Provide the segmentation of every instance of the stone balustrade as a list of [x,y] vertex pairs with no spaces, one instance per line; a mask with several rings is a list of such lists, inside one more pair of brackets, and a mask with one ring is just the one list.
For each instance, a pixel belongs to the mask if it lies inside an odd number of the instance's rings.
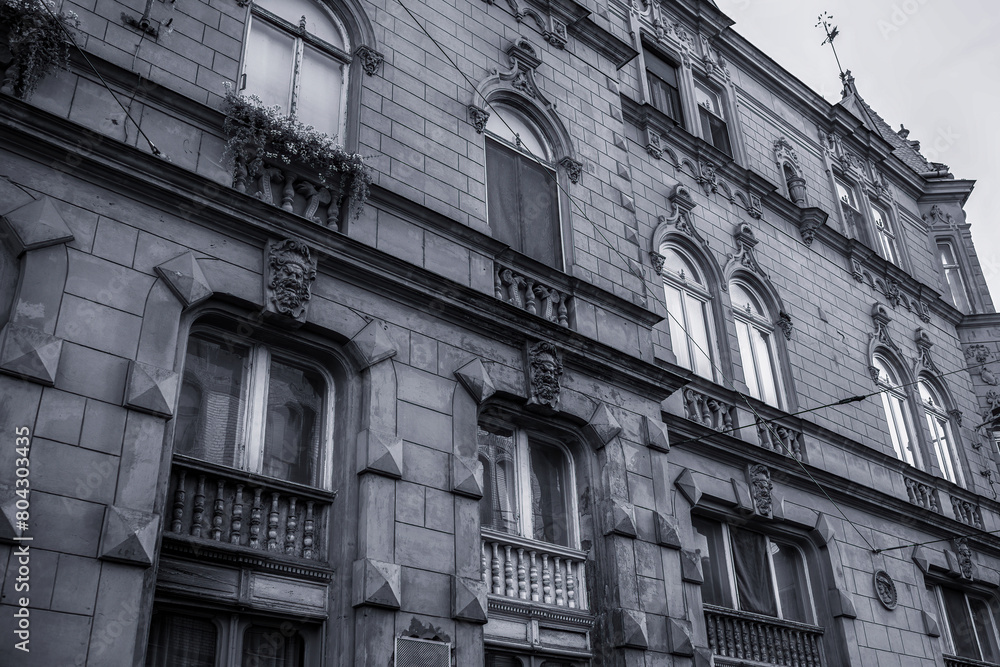
[[533,314],[540,316],[549,321],[570,328],[575,328],[571,323],[571,303],[572,297],[542,283],[533,278],[518,273],[511,269],[497,264],[495,274],[495,297]]
[[980,507],[972,502],[956,496],[952,494],[950,497],[955,519],[965,524],[979,529],[984,530],[984,525]]
[[487,583],[490,594],[568,608],[584,610],[588,609],[586,596],[585,567],[586,552],[539,542],[494,531],[482,530],[481,568],[483,581]]
[[734,426],[734,406],[714,397],[709,396],[691,388],[684,388],[683,393],[685,418],[713,429],[723,431],[731,431]]
[[986,662],[974,659],[945,654],[943,655],[945,667],[996,667],[995,663]]
[[937,489],[927,484],[908,478],[903,477],[906,486],[909,502],[929,510],[940,513],[941,512]]
[[169,522],[167,534],[230,545],[306,559],[321,559],[324,551],[323,537],[327,511],[331,501],[328,493],[284,489],[284,485],[236,470],[221,472],[199,462],[177,456],[172,469],[168,501]]
[[803,436],[800,432],[782,424],[767,420],[763,420],[758,417],[756,421],[759,445],[765,449],[769,449],[783,455],[788,456],[800,461],[804,460]]
[[329,188],[320,183],[318,178],[305,169],[300,169],[275,161],[265,161],[264,168],[254,177],[248,177],[245,165],[236,164],[233,187],[238,191],[249,194],[265,202],[279,207],[286,211],[294,213],[335,231],[339,231],[339,217],[342,200],[343,188]]
[[739,665],[743,667],[758,665],[789,667],[820,667],[824,665],[822,642],[823,629],[819,627],[746,612],[704,605],[708,642],[715,656],[715,665]]

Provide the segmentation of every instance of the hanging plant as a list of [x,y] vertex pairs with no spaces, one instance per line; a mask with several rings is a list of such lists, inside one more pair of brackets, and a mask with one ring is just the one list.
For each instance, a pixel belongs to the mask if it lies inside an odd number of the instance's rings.
[[226,156],[235,169],[244,168],[249,179],[259,176],[267,164],[301,165],[316,173],[322,185],[346,198],[357,216],[368,199],[372,173],[360,154],[347,152],[335,139],[283,113],[279,106],[268,107],[257,97],[240,95],[227,86],[223,110],[225,114],[224,131],[227,135]]
[[3,90],[21,99],[27,99],[33,93],[41,79],[55,69],[68,69],[70,49],[73,43],[68,30],[79,28],[79,21],[75,13],[61,11],[56,13],[54,3],[41,0],[0,0],[0,66],[3,70]]

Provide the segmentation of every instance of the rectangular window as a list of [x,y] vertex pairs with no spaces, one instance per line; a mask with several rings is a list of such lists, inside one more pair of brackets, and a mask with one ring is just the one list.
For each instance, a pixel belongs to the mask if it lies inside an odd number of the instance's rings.
[[698,105],[702,136],[709,143],[727,155],[732,156],[732,151],[727,123],[725,119],[721,95],[700,82],[695,82],[695,100]]
[[957,656],[993,663],[1000,661],[1000,643],[996,624],[997,604],[995,600],[969,595],[959,590],[943,586],[927,586],[942,611],[947,628],[943,636],[948,651]]
[[898,265],[898,259],[895,236],[888,214],[878,207],[873,205],[871,210],[875,231],[877,249],[880,255],[886,260]]
[[955,307],[966,313],[972,311],[968,293],[963,280],[961,268],[958,262],[951,243],[946,241],[938,241],[937,245],[938,253],[950,299]]
[[653,107],[662,112],[678,123],[683,123],[681,107],[681,101],[677,76],[677,68],[647,51],[645,57],[650,95],[650,103]]

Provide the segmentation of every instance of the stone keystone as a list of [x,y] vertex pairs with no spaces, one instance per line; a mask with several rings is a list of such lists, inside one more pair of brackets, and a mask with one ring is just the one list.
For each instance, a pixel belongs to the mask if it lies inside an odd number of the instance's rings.
[[178,388],[179,378],[177,372],[132,360],[129,363],[124,402],[123,406],[162,417],[172,417],[172,411]]
[[682,620],[668,617],[666,620],[667,626],[667,636],[669,649],[671,654],[681,656],[694,656],[695,651],[693,646],[692,627],[689,621]]
[[62,350],[62,340],[44,332],[33,328],[7,324],[0,334],[0,369],[10,374],[23,377],[49,386],[53,386]]
[[644,417],[643,419],[644,425],[645,441],[648,447],[659,451],[670,452],[669,436],[667,426],[660,421]]
[[690,469],[686,468],[675,478],[675,485],[692,506],[697,506],[702,496],[702,491],[694,478],[693,474]]
[[496,392],[496,388],[486,368],[481,359],[476,358],[455,371],[455,375],[477,404],[481,404]]
[[400,608],[401,594],[401,565],[367,559],[361,559],[353,562],[353,606],[369,605],[396,609]]
[[476,499],[483,498],[483,465],[478,459],[469,459],[456,455],[451,455],[452,469],[452,491],[457,494]]
[[358,434],[357,441],[358,474],[369,472],[396,479],[402,478],[403,462],[403,439],[379,433],[370,429],[365,429]]
[[16,256],[20,256],[26,251],[72,241],[74,237],[70,229],[50,198],[46,196],[40,198],[4,215],[2,219],[9,230]]
[[385,323],[377,320],[372,320],[359,332],[349,342],[347,346],[364,368],[369,367],[393,356],[398,352],[394,342],[388,334],[388,328]]
[[646,614],[640,611],[627,609],[614,609],[613,620],[614,643],[616,647],[623,647],[643,649],[648,648],[648,635]]
[[676,522],[673,517],[657,512],[654,516],[657,544],[678,550],[682,547]]
[[469,579],[452,575],[452,617],[456,619],[481,624],[487,623],[488,619],[486,583],[478,579]]
[[606,535],[612,533],[632,538],[637,537],[635,513],[635,509],[633,504],[618,499],[612,498],[607,501],[606,510],[607,522],[607,530]]
[[602,402],[598,406],[589,421],[587,427],[597,439],[601,445],[595,449],[599,449],[607,444],[621,432],[622,428],[607,404]]
[[105,513],[99,555],[101,559],[110,560],[145,566],[152,565],[159,528],[159,516],[151,513],[112,506],[107,506]]
[[186,308],[203,301],[212,295],[213,291],[206,276],[194,254],[189,251],[155,267],[156,271]]

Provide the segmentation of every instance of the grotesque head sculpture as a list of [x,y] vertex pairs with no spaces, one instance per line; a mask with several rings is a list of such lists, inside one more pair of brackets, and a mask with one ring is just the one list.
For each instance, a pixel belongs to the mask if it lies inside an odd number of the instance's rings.
[[309,247],[304,243],[291,239],[269,243],[267,262],[268,276],[266,286],[268,301],[268,310],[291,318],[299,322],[304,321],[306,308],[311,297],[311,285],[316,277],[316,262]]
[[559,382],[563,372],[561,357],[556,347],[550,343],[544,342],[537,342],[528,348],[530,398],[527,404],[532,405],[542,405],[554,409],[558,407],[561,387]]

